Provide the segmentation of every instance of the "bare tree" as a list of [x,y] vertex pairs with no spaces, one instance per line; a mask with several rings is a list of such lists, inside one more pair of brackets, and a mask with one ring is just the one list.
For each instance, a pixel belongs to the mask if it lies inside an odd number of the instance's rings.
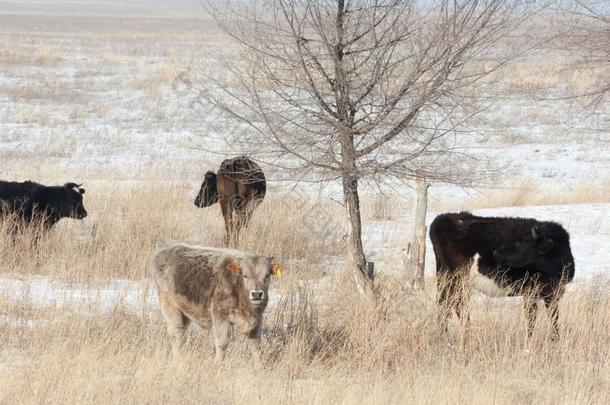
[[585,93],[575,95],[579,97],[588,97],[587,107],[590,112],[599,116],[600,120],[597,130],[607,133],[610,132],[610,3],[606,0],[570,0],[563,2],[563,9],[568,12],[561,21],[565,29],[562,36],[564,46],[574,60],[571,64],[571,68],[599,72],[602,79],[598,81]]
[[459,139],[466,130],[468,121],[480,111],[475,90],[481,80],[515,57],[516,51],[505,45],[500,52],[496,45],[523,20],[533,2],[525,0],[305,0],[210,1],[203,3],[222,30],[233,38],[237,46],[229,57],[218,56],[216,70],[209,67],[199,70],[199,80],[191,80],[201,103],[210,103],[246,126],[246,130],[235,135],[231,140],[255,152],[258,159],[282,168],[295,179],[340,180],[349,229],[348,247],[353,279],[360,292],[370,297],[372,287],[362,243],[359,184],[364,181],[380,182],[392,178],[406,180],[421,176],[429,180],[464,184],[469,181],[468,155]]

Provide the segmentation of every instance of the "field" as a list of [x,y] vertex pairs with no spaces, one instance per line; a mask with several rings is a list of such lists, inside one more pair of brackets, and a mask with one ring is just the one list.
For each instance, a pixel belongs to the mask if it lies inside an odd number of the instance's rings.
[[33,180],[48,184],[84,182],[87,217],[84,221],[64,220],[34,243],[36,229],[13,240],[7,231],[9,223],[0,223],[0,403],[204,403],[208,404],[325,403],[610,403],[610,189],[610,146],[596,118],[584,113],[585,100],[570,98],[602,80],[607,71],[568,72],[562,69],[562,56],[549,51],[526,56],[486,84],[504,95],[480,117],[479,130],[471,135],[481,156],[494,157],[501,170],[484,184],[467,189],[441,184],[431,185],[428,224],[438,212],[468,209],[477,214],[527,216],[558,221],[570,232],[577,274],[561,305],[561,339],[554,345],[546,344],[548,320],[542,307],[533,340],[525,350],[525,325],[520,299],[491,297],[484,280],[475,276],[471,328],[464,332],[452,321],[449,342],[440,341],[436,328],[434,258],[428,245],[425,294],[416,294],[405,288],[402,254],[410,233],[413,195],[404,183],[389,186],[381,196],[367,189],[363,195],[364,243],[368,258],[376,262],[378,300],[373,306],[362,303],[344,272],[345,246],[342,208],[331,196],[333,187],[275,181],[274,167],[265,168],[271,189],[241,242],[243,248],[280,258],[288,269],[284,278],[272,280],[271,301],[265,323],[263,365],[254,365],[236,342],[223,366],[215,365],[209,332],[192,328],[184,353],[172,357],[155,293],[147,278],[147,263],[154,248],[163,241],[176,240],[220,246],[224,229],[219,208],[197,209],[192,202],[204,174],[236,151],[223,141],[227,125],[216,112],[197,113],[176,79],[192,65],[204,66],[212,54],[232,46],[193,1],[164,2],[139,0],[98,2],[12,1],[0,3],[0,180]]

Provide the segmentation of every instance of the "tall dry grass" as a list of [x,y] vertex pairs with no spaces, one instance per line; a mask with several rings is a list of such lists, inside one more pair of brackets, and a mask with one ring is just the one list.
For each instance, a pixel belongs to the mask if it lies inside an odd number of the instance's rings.
[[603,66],[587,69],[571,69],[569,63],[564,60],[559,60],[552,58],[543,58],[536,60],[531,60],[519,63],[515,63],[511,65],[494,79],[499,81],[504,85],[509,87],[514,90],[527,91],[555,91],[560,88],[563,91],[567,91],[574,95],[581,95],[589,93],[593,88],[604,80],[610,72],[607,66]]
[[[223,242],[224,224],[218,205],[201,210],[193,204],[195,191],[189,184],[167,183],[144,184],[124,187],[92,183],[88,188],[83,201],[90,216],[83,220],[62,219],[49,233],[36,226],[26,228],[14,235],[9,230],[16,225],[10,220],[4,221],[0,227],[0,272],[27,275],[33,274],[58,276],[63,279],[90,279],[116,277],[139,280],[147,276],[146,269],[149,256],[156,246],[166,241],[175,240],[210,246],[221,246]],[[337,256],[342,246],[335,241],[342,236],[343,228],[338,206],[332,202],[316,202],[290,199],[280,196],[269,196],[255,212],[250,227],[243,232],[239,247],[252,251],[302,263],[317,263],[325,255]]]
[[[39,234],[37,243],[31,242],[38,229],[28,229],[12,237],[5,221],[0,232],[0,270],[4,286],[0,287],[0,403],[170,403],[243,404],[274,403],[350,404],[357,403],[607,403],[610,399],[610,310],[609,281],[602,279],[573,289],[561,302],[561,340],[550,345],[547,340],[548,320],[543,310],[528,352],[524,352],[525,324],[518,299],[475,299],[472,304],[472,326],[464,332],[453,322],[448,347],[439,339],[433,289],[422,298],[405,293],[400,279],[380,274],[377,281],[377,303],[366,305],[353,291],[347,278],[332,272],[324,258],[342,256],[342,227],[337,204],[270,198],[262,204],[240,243],[247,249],[280,257],[287,264],[288,276],[272,281],[272,293],[280,299],[267,312],[263,342],[264,366],[254,366],[237,339],[224,366],[213,365],[212,339],[207,332],[192,328],[185,350],[178,356],[172,356],[159,309],[143,301],[136,311],[118,291],[114,301],[95,294],[79,306],[61,298],[71,296],[72,287],[91,291],[115,278],[143,280],[150,252],[163,240],[174,239],[218,246],[222,241],[223,227],[218,207],[198,209],[191,203],[192,188],[182,184],[144,185],[121,189],[91,184],[84,201],[90,214],[83,222],[64,220],[52,232]],[[53,300],[42,303],[33,287],[18,294],[8,286],[14,277],[26,283],[37,274],[62,281]],[[466,345],[456,344],[465,333]]]
[[[428,202],[428,209],[432,212],[456,211],[489,208],[578,204],[585,204],[606,203],[610,202],[610,182],[606,180],[599,181],[573,186],[559,184],[554,182],[540,183],[528,181],[509,184],[499,184],[492,188],[481,188],[477,190],[470,190],[470,195],[464,195],[456,197],[448,198],[442,193],[436,196],[434,186]],[[403,214],[411,210],[404,208]],[[391,204],[398,205],[399,201]]]
[[282,302],[267,314],[262,367],[254,365],[236,340],[225,363],[222,367],[213,363],[211,337],[206,333],[193,332],[180,356],[170,355],[162,321],[156,312],[134,315],[117,307],[109,314],[92,310],[85,315],[52,308],[39,309],[24,302],[11,308],[11,315],[47,321],[31,324],[5,321],[0,329],[3,344],[0,373],[0,401],[23,403],[170,403],[249,404],[268,403],[500,403],[608,403],[610,393],[608,358],[610,343],[610,301],[605,291],[604,286],[588,287],[562,304],[562,339],[554,344],[547,344],[543,330],[549,325],[543,317],[528,353],[523,350],[525,328],[520,314],[511,307],[499,309],[474,305],[472,328],[465,347],[456,345],[446,350],[437,340],[434,307],[401,296],[395,291],[384,291],[377,306],[365,306],[357,297],[336,288],[327,288],[325,305],[319,304],[320,297],[294,283]]

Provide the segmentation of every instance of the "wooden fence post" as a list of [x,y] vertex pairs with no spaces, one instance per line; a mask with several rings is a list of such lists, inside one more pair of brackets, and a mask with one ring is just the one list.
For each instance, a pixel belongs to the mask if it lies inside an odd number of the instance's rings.
[[418,176],[415,180],[415,187],[417,195],[413,223],[413,230],[411,240],[408,244],[404,262],[407,279],[412,289],[417,290],[424,290],[424,276],[427,228],[425,223],[427,208],[427,192],[429,185],[423,176]]
[[367,261],[367,273],[370,280],[374,280],[374,275],[375,277],[374,271],[375,263],[373,262]]

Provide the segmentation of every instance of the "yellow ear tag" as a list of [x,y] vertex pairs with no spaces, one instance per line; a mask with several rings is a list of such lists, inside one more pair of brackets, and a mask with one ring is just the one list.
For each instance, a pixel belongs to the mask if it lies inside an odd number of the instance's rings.
[[229,264],[228,264],[226,268],[228,271],[234,274],[235,274],[239,273],[240,269],[239,263],[233,262]]
[[271,272],[271,274],[278,277],[282,277],[282,276],[284,272],[284,267],[280,264],[273,264]]

